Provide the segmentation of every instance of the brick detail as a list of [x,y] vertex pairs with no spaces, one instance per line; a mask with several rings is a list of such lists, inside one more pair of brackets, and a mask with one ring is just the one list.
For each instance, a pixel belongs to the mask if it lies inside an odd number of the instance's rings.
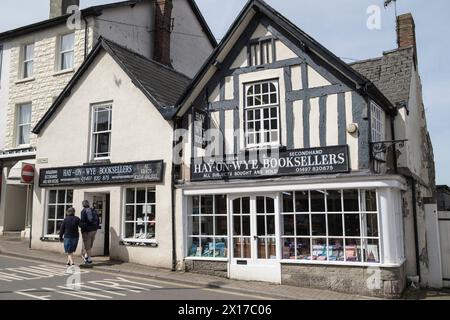
[[171,65],[171,60],[170,56],[171,50],[170,48],[172,24],[172,11],[173,7],[172,0],[156,0],[155,3],[155,33],[154,56],[154,60],[166,65]]
[[399,48],[403,48],[412,46],[416,49],[416,42],[415,23],[412,14],[408,12],[408,14],[401,15],[397,17],[397,41]]

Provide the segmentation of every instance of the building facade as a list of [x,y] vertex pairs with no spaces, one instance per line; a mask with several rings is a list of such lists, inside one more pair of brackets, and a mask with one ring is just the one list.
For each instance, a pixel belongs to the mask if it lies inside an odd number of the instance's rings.
[[[193,75],[216,45],[213,37],[194,1],[187,0],[165,1],[142,0],[121,2],[107,5],[92,7],[67,14],[70,5],[78,5],[79,1],[50,0],[50,19],[36,24],[5,32],[0,34],[0,44],[3,48],[2,86],[0,90],[0,111],[4,116],[0,125],[0,132],[4,138],[0,160],[2,164],[2,189],[0,207],[0,231],[23,231],[22,236],[28,236],[31,227],[32,187],[21,183],[20,174],[23,163],[35,164],[37,137],[30,131],[44,115],[77,71],[98,39],[102,36],[122,45],[150,59],[154,59],[170,66],[189,76]],[[189,34],[194,35],[189,45],[177,34]],[[190,48],[190,53],[182,48]],[[188,46],[194,44],[194,49]]]
[[36,249],[62,252],[63,248],[59,242],[59,228],[68,207],[75,207],[79,216],[82,201],[87,199],[100,215],[101,227],[97,233],[93,250],[93,256],[109,256],[114,260],[131,262],[172,269],[172,143],[173,128],[170,119],[174,104],[188,84],[190,79],[172,69],[135,53],[106,39],[101,39],[69,84],[34,129],[37,136],[36,177],[33,198],[33,213],[31,247]]
[[[420,274],[422,256],[416,254],[420,247],[426,249],[425,204],[433,202],[434,168],[418,79],[416,60],[404,60],[386,55],[388,62],[411,69],[408,85],[394,92],[406,96],[409,108],[402,109],[392,97],[387,74],[378,82],[370,72],[364,74],[355,67],[346,64],[262,1],[249,1],[222,41],[179,102],[177,124],[185,143],[182,154],[181,177],[176,186],[176,235],[178,268],[191,271],[210,273],[243,280],[258,280],[294,285],[324,288],[347,292],[392,297],[398,297],[407,284],[407,276]],[[394,78],[405,74],[395,68]],[[428,154],[428,159],[417,158],[417,154]],[[399,28],[411,36],[411,28]],[[415,48],[409,48],[412,56],[416,58]],[[400,41],[406,35],[399,32]],[[418,193],[422,202],[418,205]]]

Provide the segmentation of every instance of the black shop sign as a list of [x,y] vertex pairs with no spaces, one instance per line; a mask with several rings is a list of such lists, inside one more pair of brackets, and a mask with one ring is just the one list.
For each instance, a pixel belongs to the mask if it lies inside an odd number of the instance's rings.
[[71,186],[82,185],[107,184],[141,183],[154,182],[161,182],[163,177],[163,169],[164,165],[162,160],[154,161],[101,165],[91,165],[75,167],[46,168],[40,170],[39,181],[39,187],[45,187]]
[[288,150],[282,150],[272,153],[268,152],[253,154],[251,152],[244,155],[234,156],[228,156],[220,158],[215,157],[210,159],[204,158],[193,159],[191,166],[191,180],[211,180],[244,179],[296,175],[309,175],[346,173],[350,172],[349,159],[349,152],[347,144],[342,146],[336,146],[315,148]]

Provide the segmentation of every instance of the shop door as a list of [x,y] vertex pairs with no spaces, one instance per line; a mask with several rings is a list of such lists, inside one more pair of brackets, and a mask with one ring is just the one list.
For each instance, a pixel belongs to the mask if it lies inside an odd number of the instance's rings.
[[230,278],[244,280],[264,281],[277,283],[281,283],[281,273],[280,258],[281,254],[279,246],[279,222],[278,195],[256,195],[258,196],[240,197],[231,198],[229,206],[231,221],[231,249]]
[[100,228],[97,232],[92,250],[92,256],[102,256],[109,255],[109,194],[91,194],[86,197],[92,207],[96,210],[99,217],[100,223]]

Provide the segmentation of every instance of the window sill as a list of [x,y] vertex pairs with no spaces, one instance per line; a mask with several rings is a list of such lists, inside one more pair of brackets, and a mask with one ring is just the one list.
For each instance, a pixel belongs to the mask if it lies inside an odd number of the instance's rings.
[[142,241],[136,240],[130,240],[124,239],[119,242],[119,245],[123,246],[138,247],[151,247],[155,248],[159,246],[158,242],[153,240]]
[[67,69],[54,72],[53,75],[54,76],[65,75],[63,74],[74,73],[75,71],[75,69],[73,68],[69,69]]
[[31,78],[26,78],[15,81],[15,84],[21,84],[30,82],[35,81],[35,78],[33,77],[29,77]]
[[227,262],[230,260],[227,258],[222,258],[204,257],[200,257],[188,256],[190,257],[185,257],[185,260],[192,261],[216,261],[223,262]]
[[390,265],[379,263],[371,263],[355,262],[333,261],[328,261],[306,260],[290,260],[284,259],[279,262],[282,264],[288,264],[309,265],[321,265],[325,266],[330,265],[342,266],[351,267],[399,267],[396,265]]
[[56,243],[58,242],[59,244],[60,240],[59,242],[59,237],[44,236],[39,239],[43,242],[52,242]]
[[106,165],[111,164],[111,160],[109,159],[100,159],[96,160],[91,160],[88,162],[83,164],[86,165]]

